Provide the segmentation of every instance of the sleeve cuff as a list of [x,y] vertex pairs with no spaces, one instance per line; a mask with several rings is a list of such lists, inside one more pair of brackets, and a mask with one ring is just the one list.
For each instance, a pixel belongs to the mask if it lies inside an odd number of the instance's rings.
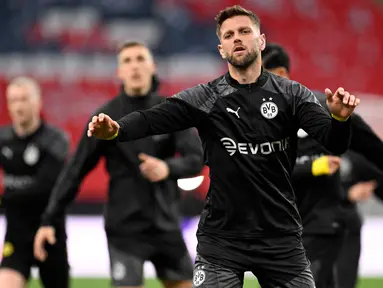
[[329,167],[328,158],[327,156],[323,156],[313,161],[312,166],[312,174],[315,176],[328,175],[329,173]]
[[104,139],[107,140],[112,140],[118,137],[119,132],[119,128],[116,133],[112,136],[108,138]]
[[339,117],[331,113],[331,117],[336,120],[340,122],[346,122],[349,118],[350,116],[346,118]]

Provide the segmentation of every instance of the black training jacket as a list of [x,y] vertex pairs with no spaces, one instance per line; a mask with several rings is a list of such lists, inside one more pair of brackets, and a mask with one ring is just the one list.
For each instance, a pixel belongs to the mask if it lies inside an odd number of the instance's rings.
[[20,214],[26,217],[37,216],[32,218],[39,220],[39,218],[46,207],[47,203],[55,182],[59,174],[65,163],[69,150],[69,141],[67,135],[62,131],[57,128],[43,122],[40,126],[33,134],[23,137],[17,136],[11,126],[5,126],[0,128],[0,166],[3,171],[3,179],[4,193],[2,201],[2,205],[5,209],[6,215]]
[[211,181],[204,209],[201,215],[199,231],[224,237],[247,238],[261,237],[268,234],[292,233],[301,230],[301,219],[296,205],[295,196],[291,180],[291,174],[296,160],[297,130],[301,127],[331,151],[335,153],[344,153],[349,145],[351,121],[341,122],[331,118],[327,112],[319,103],[312,92],[299,83],[276,76],[263,69],[256,83],[242,85],[232,78],[228,73],[206,84],[202,84],[180,92],[159,105],[148,110],[132,113],[117,121],[121,127],[118,138],[119,141],[129,141],[152,135],[172,132],[191,127],[197,127],[205,150],[205,161],[210,167],[210,175]]

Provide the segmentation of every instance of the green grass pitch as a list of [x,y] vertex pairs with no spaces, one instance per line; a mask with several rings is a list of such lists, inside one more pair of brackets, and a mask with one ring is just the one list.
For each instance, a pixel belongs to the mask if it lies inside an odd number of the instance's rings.
[[[111,287],[109,279],[73,279],[71,288],[107,288]],[[357,288],[376,288],[383,287],[383,278],[365,278],[360,280]],[[147,279],[145,285],[146,288],[160,288],[162,287],[158,281],[150,279]],[[244,288],[255,288],[259,287],[256,280],[252,279],[247,279],[246,278]],[[38,281],[32,280],[28,288],[42,288]]]

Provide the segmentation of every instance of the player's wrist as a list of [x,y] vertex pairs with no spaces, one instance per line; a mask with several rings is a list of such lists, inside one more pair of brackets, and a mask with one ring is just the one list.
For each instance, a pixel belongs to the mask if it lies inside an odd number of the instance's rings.
[[351,116],[345,117],[340,117],[332,113],[331,112],[331,117],[336,120],[340,122],[346,122],[349,118]]
[[312,175],[317,176],[325,175],[329,175],[330,171],[329,163],[328,158],[327,156],[323,156],[313,161],[312,166]]
[[112,140],[118,137],[119,131],[119,129],[117,129],[116,133],[112,136],[108,138],[104,139],[107,140]]

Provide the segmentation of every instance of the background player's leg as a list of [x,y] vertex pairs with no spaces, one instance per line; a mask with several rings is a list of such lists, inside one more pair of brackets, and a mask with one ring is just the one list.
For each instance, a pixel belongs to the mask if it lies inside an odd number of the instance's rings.
[[7,268],[1,268],[0,271],[0,287],[5,288],[24,288],[26,285],[26,280],[24,276],[19,272],[15,270]]
[[166,288],[192,288],[193,264],[180,230],[176,232],[163,232],[158,234],[154,243],[151,243],[155,251],[149,260],[154,264],[158,277]]
[[156,269],[158,278],[161,280],[165,288],[192,288],[193,266],[192,261],[187,250],[186,250],[183,256],[177,257],[177,255],[163,255],[161,258],[160,254],[159,256],[151,260]]
[[344,235],[340,234],[341,235],[316,235],[304,236],[303,241],[306,252],[308,258],[311,263],[310,267],[313,274],[315,280],[316,288],[328,288],[337,287],[334,272],[335,262],[338,256],[343,243]]
[[53,246],[47,244],[46,248],[48,255],[46,261],[38,263],[40,275],[40,279],[42,283],[45,288],[66,288],[70,287],[69,271],[69,267],[65,235],[62,237],[58,236],[56,244]]
[[360,232],[354,231],[356,232],[348,232],[346,236],[340,253],[336,262],[335,268],[337,281],[339,288],[352,288],[356,287],[358,275],[359,261],[361,249],[361,236]]
[[[29,277],[33,258],[32,243],[28,239],[24,240],[23,237],[25,235],[20,235],[20,231],[8,229],[5,236],[5,241],[3,251],[3,258],[0,265],[0,288],[24,288]],[[19,233],[19,235],[15,235],[14,233]]]
[[143,273],[143,268],[145,260],[116,248],[110,243],[108,243],[109,252],[111,269],[111,273],[112,283],[114,287],[125,288],[136,288],[143,287],[144,276]]

